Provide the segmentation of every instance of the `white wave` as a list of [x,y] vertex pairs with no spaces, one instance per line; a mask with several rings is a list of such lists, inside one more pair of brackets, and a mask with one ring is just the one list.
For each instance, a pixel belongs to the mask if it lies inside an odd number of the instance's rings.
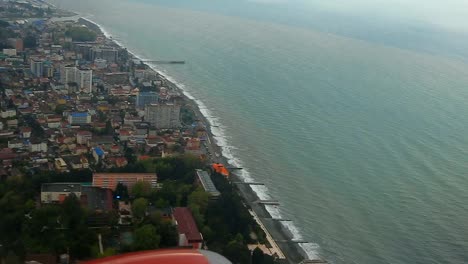
[[[207,107],[202,101],[194,97],[188,90],[185,84],[179,82],[165,71],[159,68],[154,64],[148,62],[148,66],[153,70],[177,86],[186,97],[194,101],[202,114],[209,123],[211,132],[216,143],[221,149],[222,154],[230,165],[236,167],[240,167],[244,168],[237,173],[240,178],[245,181],[255,181],[252,177],[248,169],[243,166],[243,162],[232,152],[238,149],[231,145],[229,141],[230,137],[227,136],[225,132],[227,128],[222,124],[219,118],[213,115],[212,110]],[[308,258],[312,260],[320,258],[318,253],[319,245],[314,243],[299,243],[300,247],[304,250]],[[251,187],[260,200],[268,200],[272,199],[266,186],[260,185],[252,185]],[[293,240],[302,240],[303,238],[300,232],[293,222],[289,221],[283,221],[282,224],[291,234]],[[116,39],[112,38],[112,35],[102,26],[89,18],[81,16],[82,18],[98,26],[99,28],[107,38],[111,39],[118,45],[123,48],[125,45]],[[272,205],[266,205],[265,208],[272,218],[282,218],[281,210],[278,206]],[[135,51],[127,50],[131,55],[137,59],[142,61],[147,60],[144,55],[136,53]]]
[[251,189],[255,192],[260,200],[270,200],[271,198],[271,197],[268,192],[269,192],[267,187],[263,185],[250,185]]
[[291,233],[293,241],[294,240],[302,240],[303,238],[297,227],[293,224],[294,223],[289,221],[285,221],[280,223]]
[[267,210],[271,217],[275,219],[279,219],[282,218],[282,215],[279,207],[275,205],[265,205],[265,209]]
[[309,260],[321,260],[322,258],[320,256],[319,252],[320,248],[318,244],[314,243],[299,243],[299,246],[303,249],[307,256]]

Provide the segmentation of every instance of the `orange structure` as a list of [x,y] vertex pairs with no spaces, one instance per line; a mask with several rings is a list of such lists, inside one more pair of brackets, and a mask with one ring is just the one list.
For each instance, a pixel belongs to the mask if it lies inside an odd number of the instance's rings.
[[214,163],[212,166],[214,171],[225,176],[226,177],[230,176],[229,175],[229,171],[225,168],[223,164],[218,163]]
[[98,187],[107,188],[114,190],[119,182],[125,185],[130,189],[133,185],[139,181],[148,182],[154,189],[157,184],[157,177],[156,173],[93,173],[93,185]]

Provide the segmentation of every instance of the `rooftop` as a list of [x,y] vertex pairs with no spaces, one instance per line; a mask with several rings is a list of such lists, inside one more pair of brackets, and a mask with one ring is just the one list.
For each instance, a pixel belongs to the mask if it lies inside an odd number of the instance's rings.
[[174,209],[173,215],[175,219],[177,222],[177,228],[179,233],[181,234],[185,234],[187,240],[192,241],[198,241],[202,240],[202,237],[198,229],[191,212],[187,207],[178,207]]
[[198,169],[196,172],[197,176],[203,187],[205,191],[209,193],[213,196],[219,196],[220,194],[218,190],[216,188],[211,179],[209,174],[206,171]]
[[86,112],[75,112],[71,113],[71,116],[74,117],[87,117],[88,115],[88,113]]
[[41,188],[41,192],[81,192],[81,189],[82,187],[80,183],[44,183]]

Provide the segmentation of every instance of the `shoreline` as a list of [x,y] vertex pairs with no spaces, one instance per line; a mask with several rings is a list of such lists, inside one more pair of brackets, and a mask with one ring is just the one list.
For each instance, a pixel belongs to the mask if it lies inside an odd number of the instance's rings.
[[[294,234],[281,222],[292,222],[289,220],[282,221],[273,217],[264,204],[258,203],[261,198],[251,185],[247,184],[236,184],[234,183],[247,208],[254,213],[253,218],[262,229],[272,238],[275,245],[271,245],[273,248],[278,247],[286,259],[279,259],[280,263],[297,263],[309,259],[317,263],[328,263],[317,255],[312,254],[313,258],[309,255],[305,249],[300,246],[300,241],[294,239]],[[219,146],[217,142],[216,136],[212,131],[212,122],[203,114],[201,106],[193,96],[178,85],[176,81],[169,77],[155,66],[148,63],[143,63],[165,80],[169,89],[180,92],[184,102],[194,113],[196,119],[200,121],[205,125],[208,135],[208,144],[202,143],[213,153],[220,153],[219,158],[215,155],[209,157],[209,163],[221,163],[227,166],[233,166],[223,152],[223,147]],[[128,49],[123,44],[116,40],[100,25],[95,22],[78,14],[74,17],[79,22],[84,24],[94,30],[99,32],[105,37],[106,41],[116,46],[126,50],[132,59],[145,60]],[[230,182],[245,182],[244,178],[236,174],[231,171]]]

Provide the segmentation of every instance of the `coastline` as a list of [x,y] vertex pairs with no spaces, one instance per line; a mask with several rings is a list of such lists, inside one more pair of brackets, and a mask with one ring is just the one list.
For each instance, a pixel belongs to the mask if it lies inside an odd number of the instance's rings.
[[[327,263],[315,252],[311,253],[301,246],[301,242],[309,243],[301,239],[297,239],[291,230],[287,228],[284,222],[292,222],[287,219],[278,219],[267,209],[267,205],[257,202],[263,199],[249,184],[236,184],[237,189],[241,197],[243,198],[247,208],[255,214],[254,218],[261,227],[264,227],[265,231],[273,238],[274,242],[279,248],[286,258],[280,261],[280,263],[298,263],[304,260],[309,259],[315,262],[311,263]],[[166,80],[168,88],[179,92],[183,98],[184,103],[194,112],[196,119],[201,121],[206,127],[208,134],[208,144],[205,145],[211,153],[220,153],[219,158],[215,155],[210,157],[210,162],[216,162],[228,165],[233,165],[229,158],[225,155],[223,147],[218,145],[218,141],[213,133],[213,127],[216,125],[203,112],[202,106],[198,100],[180,86],[176,81],[169,77],[155,66],[149,63],[145,63],[150,69]],[[127,50],[131,58],[141,60],[145,60],[126,48],[123,44],[116,40],[99,24],[78,14],[72,17],[73,18],[105,36],[106,41],[114,45]],[[246,182],[245,178],[235,173],[231,172],[231,182],[238,183]]]

